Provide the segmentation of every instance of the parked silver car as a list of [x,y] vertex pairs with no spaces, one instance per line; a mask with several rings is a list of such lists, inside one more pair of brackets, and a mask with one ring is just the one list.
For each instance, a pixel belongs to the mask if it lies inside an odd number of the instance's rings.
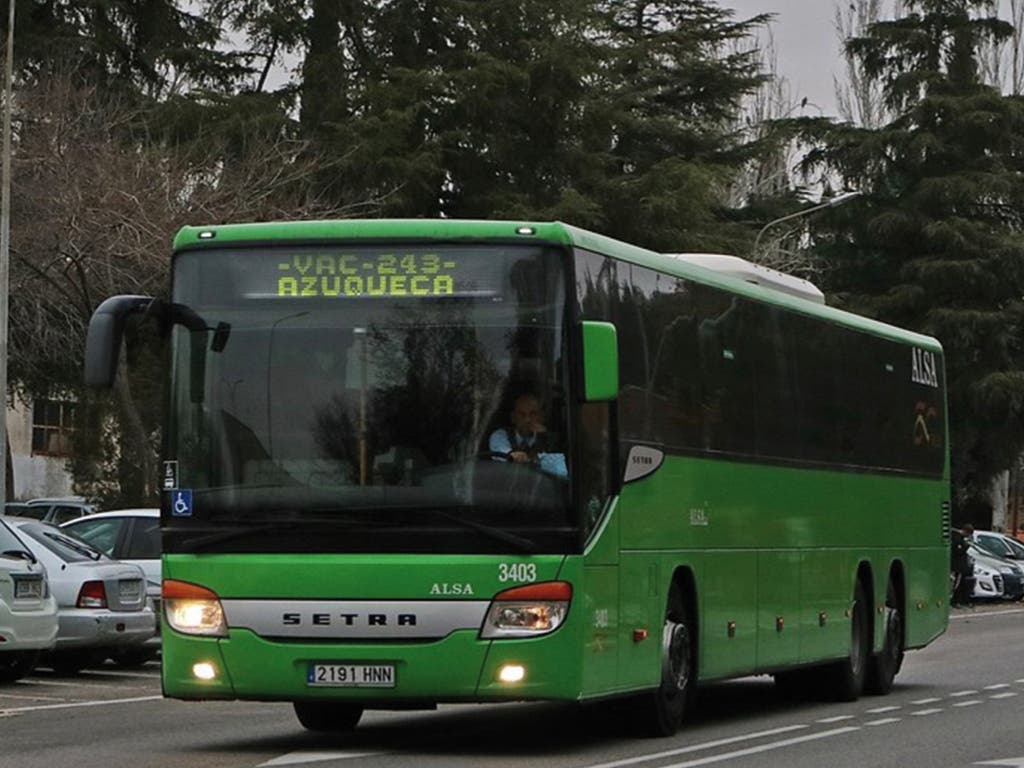
[[59,629],[55,649],[48,656],[48,662],[59,674],[75,674],[83,668],[100,662],[119,651],[140,647],[154,636],[156,623],[154,613],[148,602],[145,575],[138,566],[113,560],[84,542],[48,524],[21,518],[7,518],[8,524],[15,528],[37,558],[45,565],[58,608]]
[[41,651],[53,648],[56,641],[58,624],[56,600],[51,593],[44,568],[21,539],[0,519],[0,683],[12,682],[22,677],[34,668]]
[[160,621],[161,563],[160,512],[155,508],[135,508],[100,512],[76,519],[59,526],[65,531],[86,542],[110,557],[140,566],[146,574],[148,596],[156,617],[157,629],[153,639],[142,647],[120,649],[112,657],[114,661],[124,666],[137,666],[156,656],[160,648],[159,625]]

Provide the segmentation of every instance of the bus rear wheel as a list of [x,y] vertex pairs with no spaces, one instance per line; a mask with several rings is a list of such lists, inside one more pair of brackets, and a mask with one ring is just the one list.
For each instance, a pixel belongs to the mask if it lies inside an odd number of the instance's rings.
[[364,711],[362,706],[355,704],[339,702],[311,701],[294,701],[293,707],[297,717],[302,726],[311,731],[320,732],[345,732],[354,729],[358,723]]
[[695,699],[697,675],[694,635],[694,627],[691,616],[678,585],[673,584],[670,590],[662,634],[661,663],[661,682],[657,690],[645,696],[638,712],[642,718],[641,726],[643,730],[657,736],[669,736],[675,734],[681,726]]
[[832,699],[845,702],[854,701],[859,697],[864,687],[871,648],[870,619],[870,611],[867,599],[867,592],[862,581],[858,579],[856,583],[850,617],[851,623],[851,640],[849,654],[846,658],[830,666],[830,686]]
[[885,623],[884,643],[882,649],[870,659],[865,687],[868,694],[883,695],[890,693],[895,678],[901,668],[904,655],[904,644],[903,633],[904,623],[900,595],[891,579],[888,584],[884,611]]

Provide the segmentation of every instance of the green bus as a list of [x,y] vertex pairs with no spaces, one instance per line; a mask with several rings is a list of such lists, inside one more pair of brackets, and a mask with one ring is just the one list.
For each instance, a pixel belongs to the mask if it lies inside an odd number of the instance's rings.
[[[846,700],[890,690],[906,650],[926,646],[948,626],[949,476],[943,354],[936,340],[827,307],[811,285],[732,258],[658,254],[560,223],[431,220],[346,220],[186,227],[175,238],[171,301],[142,296],[112,296],[95,311],[87,336],[86,383],[109,387],[115,379],[126,319],[135,312],[157,318],[170,338],[162,488],[163,587],[162,682],[165,696],[188,700],[236,699],[291,702],[308,730],[352,729],[366,708],[431,708],[439,703],[544,700],[587,702],[624,697],[648,732],[673,734],[687,716],[699,684],[758,673],[774,674],[778,685]],[[525,425],[536,448],[505,441]]]

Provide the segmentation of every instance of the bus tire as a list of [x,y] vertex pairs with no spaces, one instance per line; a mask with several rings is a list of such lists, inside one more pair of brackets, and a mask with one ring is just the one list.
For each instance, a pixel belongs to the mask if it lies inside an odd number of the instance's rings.
[[679,586],[674,582],[670,588],[662,634],[661,649],[661,683],[655,691],[645,695],[638,709],[642,730],[654,736],[671,736],[678,731],[695,700],[697,676],[695,630],[692,613],[685,601]]
[[884,611],[885,629],[883,647],[877,654],[873,654],[869,662],[865,687],[866,692],[875,695],[884,695],[890,693],[895,678],[901,668],[904,656],[904,623],[901,597],[891,577],[888,584]]
[[302,726],[311,731],[318,732],[333,732],[337,733],[350,731],[356,727],[364,711],[361,705],[344,702],[322,701],[294,701],[293,706],[296,715]]
[[830,665],[830,675],[827,676],[832,700],[848,702],[857,700],[864,688],[871,649],[870,610],[867,599],[867,592],[862,581],[858,578],[855,586],[853,605],[850,618],[851,624],[851,640],[849,653],[847,657]]

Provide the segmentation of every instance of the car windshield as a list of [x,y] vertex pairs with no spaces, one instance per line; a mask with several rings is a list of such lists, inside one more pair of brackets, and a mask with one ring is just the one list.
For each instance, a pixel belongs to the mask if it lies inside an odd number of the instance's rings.
[[[173,391],[165,486],[179,490],[165,496],[165,549],[200,547],[237,550],[426,551],[498,551],[517,541],[538,551],[564,551],[579,544],[579,528],[570,516],[564,355],[565,258],[561,251],[533,246],[476,246],[232,249],[179,254],[176,262],[174,297],[181,320],[173,332]],[[517,396],[534,396],[543,422],[534,465],[516,465],[491,452],[490,435],[508,424]]]
[[105,555],[83,541],[70,536],[49,525],[38,523],[34,523],[21,526],[20,531],[37,543],[41,545],[66,563],[90,561],[97,561],[105,558]]

